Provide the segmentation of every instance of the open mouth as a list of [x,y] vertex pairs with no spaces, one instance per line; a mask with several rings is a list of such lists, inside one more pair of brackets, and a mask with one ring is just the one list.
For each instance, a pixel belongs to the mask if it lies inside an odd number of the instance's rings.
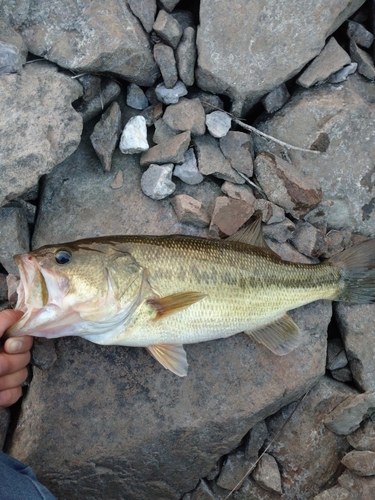
[[35,258],[28,254],[20,254],[13,257],[18,266],[20,274],[20,281],[17,290],[18,298],[16,306],[16,309],[26,312],[29,308],[34,309],[38,309],[44,306],[48,301],[48,291],[44,277]]

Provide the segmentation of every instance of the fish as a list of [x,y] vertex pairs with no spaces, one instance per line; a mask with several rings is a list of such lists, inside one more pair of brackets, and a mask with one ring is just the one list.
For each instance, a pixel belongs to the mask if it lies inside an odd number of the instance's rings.
[[29,335],[50,338],[78,336],[98,344],[143,347],[165,368],[182,377],[187,375],[188,363],[184,345],[228,337],[241,332],[270,349],[275,355],[287,355],[299,346],[301,334],[297,325],[288,314],[290,310],[320,299],[358,303],[370,303],[375,301],[375,240],[367,240],[317,264],[303,264],[284,261],[266,245],[259,220],[224,240],[209,239],[180,235],[154,236],[112,236],[84,239],[68,243],[44,246],[31,252],[13,256],[20,273],[16,309],[25,313],[7,332],[7,336]]

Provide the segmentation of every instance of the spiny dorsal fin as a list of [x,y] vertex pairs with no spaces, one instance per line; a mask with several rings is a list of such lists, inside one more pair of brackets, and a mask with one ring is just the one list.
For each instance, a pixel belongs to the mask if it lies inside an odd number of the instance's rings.
[[235,241],[245,243],[254,246],[270,249],[265,240],[262,231],[261,219],[259,216],[252,224],[246,227],[241,229],[232,235],[228,237],[225,241]]
[[299,344],[301,339],[301,335],[298,327],[289,315],[285,314],[284,316],[272,323],[254,331],[245,331],[245,333],[264,345],[273,352],[278,355],[284,355],[288,354],[296,348]]
[[184,351],[183,345],[171,344],[159,344],[146,347],[149,353],[165,368],[169,370],[178,376],[183,377],[187,375],[188,364],[185,349]]
[[205,297],[206,295],[199,292],[185,292],[181,293],[172,294],[168,296],[159,298],[150,298],[145,301],[157,311],[156,317],[154,319],[156,320],[169,315],[177,312],[197,302]]

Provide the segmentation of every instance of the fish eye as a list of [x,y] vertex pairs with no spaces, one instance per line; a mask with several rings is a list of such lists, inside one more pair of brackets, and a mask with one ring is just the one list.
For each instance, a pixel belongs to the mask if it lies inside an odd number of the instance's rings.
[[69,263],[71,259],[71,255],[68,251],[64,250],[59,250],[55,255],[55,260],[58,264],[63,265]]

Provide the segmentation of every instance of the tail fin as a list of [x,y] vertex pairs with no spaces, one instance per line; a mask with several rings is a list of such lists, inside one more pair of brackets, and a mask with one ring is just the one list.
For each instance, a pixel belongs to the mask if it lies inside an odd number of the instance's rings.
[[365,241],[342,252],[332,257],[328,262],[331,265],[341,268],[342,272],[342,276],[341,289],[335,300],[354,303],[370,303],[375,302],[375,239]]

